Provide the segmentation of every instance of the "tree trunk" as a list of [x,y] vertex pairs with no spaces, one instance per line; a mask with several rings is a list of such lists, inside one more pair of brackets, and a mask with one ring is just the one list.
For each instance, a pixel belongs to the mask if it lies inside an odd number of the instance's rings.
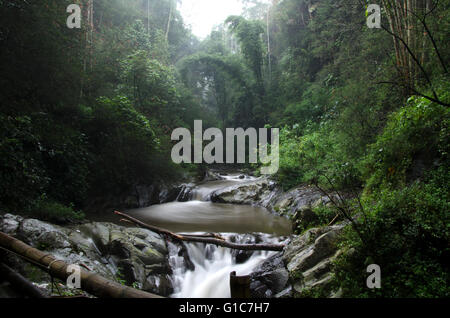
[[173,5],[173,0],[169,0],[170,4],[170,7],[168,21],[167,25],[165,39],[166,37],[166,42],[168,42],[169,32],[170,32],[171,22],[173,13],[173,9],[174,3]]
[[48,298],[35,286],[29,281],[23,277],[23,276],[16,272],[8,266],[6,264],[0,263],[0,276],[10,283],[13,289],[21,294],[31,298]]
[[[10,251],[19,255],[31,263],[38,264],[48,272],[53,277],[60,279],[65,282],[72,273],[67,271],[69,264],[57,259],[50,255],[34,248],[0,231],[0,246]],[[159,296],[125,286],[118,283],[110,281],[102,277],[97,274],[88,272],[81,268],[80,273],[81,289],[95,296],[102,298],[160,298]]]
[[270,26],[270,4],[268,5],[267,14],[267,29],[268,55],[269,76],[269,85],[271,82],[272,67],[271,58],[271,51]]

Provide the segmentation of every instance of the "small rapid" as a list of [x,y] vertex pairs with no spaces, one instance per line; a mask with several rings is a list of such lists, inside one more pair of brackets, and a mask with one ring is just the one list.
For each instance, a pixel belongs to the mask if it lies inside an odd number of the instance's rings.
[[[171,264],[178,265],[173,268],[172,282],[174,289],[174,293],[171,297],[178,298],[231,298],[230,283],[230,272],[236,272],[238,276],[243,276],[251,274],[254,269],[265,260],[277,252],[260,251],[249,253],[248,259],[240,263],[237,260],[237,252],[226,248],[194,243],[185,244],[187,253],[195,268],[194,270],[186,270],[183,263],[182,257],[175,253],[171,255]],[[232,236],[235,241],[239,243],[248,243],[248,235],[238,235],[228,234],[228,239]],[[263,242],[279,243],[281,241],[268,235],[258,235],[263,237]]]
[[[291,232],[291,224],[287,219],[271,214],[264,208],[252,206],[214,203],[209,201],[212,193],[217,190],[254,180],[255,178],[236,174],[223,176],[221,180],[205,182],[193,187],[191,195],[192,200],[187,202],[175,202],[152,206],[148,208],[134,210],[128,212],[133,216],[148,223],[177,233],[190,234],[218,233],[228,241],[245,244],[265,243],[278,244],[284,241]],[[181,246],[168,242],[169,254],[169,261],[172,271],[171,279],[174,291],[171,297],[178,298],[227,298],[231,296],[229,279],[231,272],[236,272],[238,276],[249,275],[261,263],[277,252],[257,251],[253,252],[232,250],[232,249],[197,243],[185,243]]]

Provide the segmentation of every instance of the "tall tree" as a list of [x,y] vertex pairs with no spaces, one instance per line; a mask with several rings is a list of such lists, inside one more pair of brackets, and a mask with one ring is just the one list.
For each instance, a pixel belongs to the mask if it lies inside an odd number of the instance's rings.
[[[431,72],[426,66],[430,61],[426,59],[432,59],[435,57],[444,74],[448,74],[446,62],[443,58],[436,41],[434,35],[427,22],[428,17],[438,10],[439,0],[403,0],[399,1],[389,0],[382,1],[388,20],[388,27],[382,26],[382,28],[392,36],[394,45],[396,61],[399,77],[399,83],[404,89],[405,95],[414,94],[420,95],[440,104],[450,106],[442,101],[435,88],[431,76]],[[423,81],[431,92],[432,96],[422,93],[420,87]],[[433,53],[428,52],[430,46]],[[431,43],[431,46],[426,43]]]

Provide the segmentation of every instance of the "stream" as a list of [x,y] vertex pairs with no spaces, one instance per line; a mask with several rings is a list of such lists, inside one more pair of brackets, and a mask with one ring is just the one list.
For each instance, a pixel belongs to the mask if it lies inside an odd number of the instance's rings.
[[[209,201],[210,196],[214,191],[254,180],[256,178],[235,174],[223,176],[223,180],[205,182],[198,185],[192,190],[192,200],[187,202],[174,202],[128,211],[128,214],[145,222],[178,233],[190,234],[195,233],[219,233],[228,240],[240,243],[282,243],[291,233],[291,224],[289,220],[272,214],[264,208],[252,206],[214,203]],[[189,270],[184,257],[180,255],[180,247],[168,242],[170,254],[169,260],[173,273],[171,280],[175,291],[171,297],[192,298],[230,298],[229,275],[235,270],[238,276],[248,275],[260,264],[265,260],[276,253],[263,251],[251,252],[243,252],[215,246],[195,243],[183,243],[191,261],[196,269]]]

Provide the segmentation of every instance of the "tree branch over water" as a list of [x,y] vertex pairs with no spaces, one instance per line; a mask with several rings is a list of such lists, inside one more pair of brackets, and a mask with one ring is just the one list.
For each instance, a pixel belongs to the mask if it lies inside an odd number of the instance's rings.
[[285,245],[269,244],[239,244],[228,242],[220,238],[215,234],[213,239],[212,237],[183,235],[173,233],[165,229],[160,228],[147,224],[124,213],[116,211],[114,213],[139,226],[164,236],[166,236],[176,241],[181,242],[189,242],[210,244],[214,245],[238,250],[255,251],[259,250],[274,251],[283,251]]

